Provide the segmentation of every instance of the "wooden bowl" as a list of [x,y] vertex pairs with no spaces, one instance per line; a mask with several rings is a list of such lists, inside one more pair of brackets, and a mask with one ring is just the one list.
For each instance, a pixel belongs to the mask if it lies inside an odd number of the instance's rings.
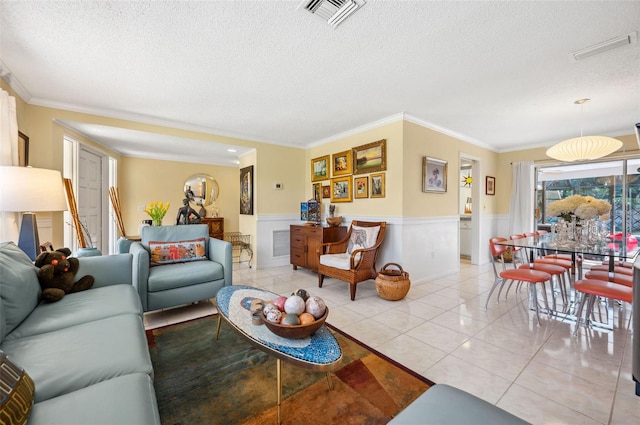
[[264,314],[264,310],[262,313],[264,325],[273,333],[284,338],[297,339],[305,338],[311,335],[323,325],[329,313],[329,308],[326,307],[324,315],[312,323],[307,325],[283,325],[278,323],[274,323],[267,320]]
[[328,217],[326,218],[326,222],[331,226],[335,227],[340,225],[342,223],[343,219],[342,215],[337,217]]

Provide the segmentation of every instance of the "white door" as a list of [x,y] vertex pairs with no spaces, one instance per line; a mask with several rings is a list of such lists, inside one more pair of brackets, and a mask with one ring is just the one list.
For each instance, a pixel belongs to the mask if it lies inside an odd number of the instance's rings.
[[89,236],[85,233],[85,239],[88,246],[92,245],[106,253],[102,238],[103,221],[102,216],[102,158],[98,155],[87,150],[81,147],[79,152],[78,195],[77,193],[78,212],[81,222],[86,225]]

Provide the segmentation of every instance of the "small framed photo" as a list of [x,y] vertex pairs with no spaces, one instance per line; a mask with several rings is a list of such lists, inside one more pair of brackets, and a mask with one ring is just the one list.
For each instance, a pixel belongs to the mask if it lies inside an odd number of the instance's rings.
[[321,202],[322,191],[322,187],[321,183],[314,183],[313,186],[313,199],[317,201],[317,202]]
[[423,157],[423,192],[427,192],[446,193],[447,189],[447,161],[428,157]]
[[351,185],[352,179],[350,175],[345,177],[331,178],[331,203],[346,202],[352,202],[352,190]]
[[369,176],[364,176],[362,177],[356,177],[354,181],[355,199],[365,198],[369,198],[369,188],[368,190],[369,182]]
[[353,157],[354,169],[353,174],[360,174],[384,171],[386,170],[386,138],[378,141],[353,148]]
[[378,174],[371,174],[371,193],[370,198],[385,198],[385,173],[380,173]]
[[486,186],[485,184],[486,195],[495,195],[495,177],[490,176],[486,176]]
[[326,185],[322,186],[322,198],[325,199],[329,199],[331,194],[330,186],[329,185]]
[[329,179],[329,171],[330,167],[329,163],[330,159],[329,154],[321,157],[315,158],[311,160],[311,182],[325,180]]
[[344,175],[348,175],[352,174],[352,150],[348,150],[343,152],[332,154],[332,177],[335,177]]

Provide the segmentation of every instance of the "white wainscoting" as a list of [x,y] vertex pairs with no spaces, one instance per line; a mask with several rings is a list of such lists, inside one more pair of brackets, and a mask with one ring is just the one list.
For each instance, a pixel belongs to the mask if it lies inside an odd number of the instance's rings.
[[257,261],[255,265],[255,269],[262,269],[282,266],[290,264],[290,258],[288,249],[286,255],[274,256],[273,252],[274,240],[273,235],[275,231],[289,231],[292,224],[304,224],[299,219],[299,214],[282,214],[278,215],[259,215],[257,221],[257,235],[255,241],[257,244],[255,257]]
[[[448,275],[459,271],[459,216],[414,218],[349,216],[345,218],[343,224],[349,226],[352,220],[377,221],[387,221],[387,227],[384,243],[376,263],[378,270],[388,263],[399,263],[410,275],[410,279],[416,283]],[[286,215],[267,215],[259,216],[257,222],[257,269],[281,266],[290,264],[289,255],[273,256],[273,231],[288,231],[291,224],[302,224],[297,214]],[[488,262],[488,240],[499,233],[504,217],[496,215],[481,215],[478,249],[480,264]]]

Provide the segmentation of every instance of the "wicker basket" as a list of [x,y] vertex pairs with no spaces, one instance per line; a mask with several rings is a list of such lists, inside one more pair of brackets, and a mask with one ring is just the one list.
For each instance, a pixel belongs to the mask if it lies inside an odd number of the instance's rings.
[[[399,300],[405,297],[410,288],[410,283],[409,274],[403,270],[401,266],[395,263],[387,263],[380,270],[375,280],[377,293],[381,298],[392,301]],[[388,266],[394,266],[398,269],[389,269]]]

